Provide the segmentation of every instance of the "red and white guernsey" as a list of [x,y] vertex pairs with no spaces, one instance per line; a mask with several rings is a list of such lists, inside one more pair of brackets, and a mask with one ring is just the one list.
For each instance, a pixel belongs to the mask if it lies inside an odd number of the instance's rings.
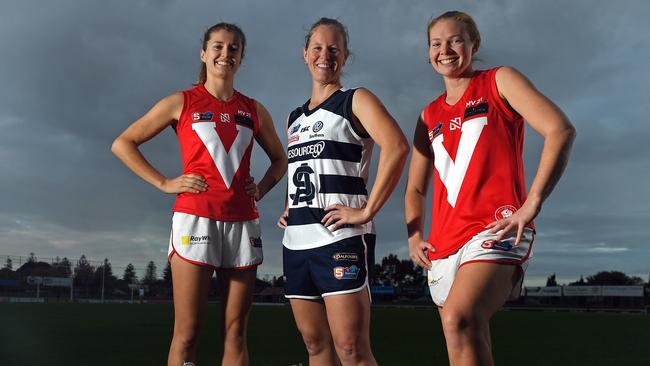
[[[445,92],[424,109],[423,116],[432,150],[434,165],[434,175],[431,230],[428,240],[435,248],[436,252],[429,252],[429,260],[443,258],[455,252],[471,238],[485,229],[486,224],[512,215],[525,202],[526,192],[522,152],[524,137],[524,119],[507,107],[500,97],[496,86],[495,75],[498,68],[475,72],[465,93],[455,105],[447,105]],[[534,228],[531,222],[528,227]]]
[[229,102],[223,102],[213,97],[201,84],[194,88],[183,91],[184,103],[180,117],[175,129],[179,140],[184,174],[196,174],[205,177],[209,190],[197,194],[191,193],[182,193],[177,196],[173,211],[204,217],[219,221],[248,221],[259,217],[254,199],[245,193],[246,178],[250,177],[250,158],[253,145],[253,137],[257,134],[259,127],[255,101],[235,91]]

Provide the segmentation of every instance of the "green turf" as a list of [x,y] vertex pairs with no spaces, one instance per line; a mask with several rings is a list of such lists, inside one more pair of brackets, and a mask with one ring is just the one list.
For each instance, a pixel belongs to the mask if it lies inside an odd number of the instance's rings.
[[[0,365],[24,365],[164,365],[171,335],[172,305],[105,304],[14,304],[2,303],[0,307]],[[650,316],[623,314],[529,312],[503,311],[494,316],[492,325],[493,345],[496,365],[622,365],[650,365]],[[375,356],[381,365],[448,365],[438,317],[433,309],[372,308],[372,343]],[[255,306],[252,311],[249,332],[249,344],[251,365],[307,365],[307,356],[291,315],[290,308],[286,306]],[[220,353],[220,337],[218,333],[219,305],[210,305],[200,345],[198,365],[217,365]]]

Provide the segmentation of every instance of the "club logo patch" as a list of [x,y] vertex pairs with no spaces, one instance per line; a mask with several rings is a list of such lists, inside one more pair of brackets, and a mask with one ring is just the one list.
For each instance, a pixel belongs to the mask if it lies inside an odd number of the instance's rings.
[[495,212],[495,216],[496,220],[501,220],[507,218],[508,218],[514,214],[517,210],[514,206],[510,205],[506,205],[499,207]]
[[295,125],[295,126],[290,129],[289,133],[290,135],[296,133],[300,130],[300,125],[299,123]]
[[192,119],[195,121],[212,121],[213,115],[214,115],[212,112],[208,111],[206,112],[197,112],[192,114]]
[[333,273],[335,278],[339,280],[356,279],[357,279],[358,275],[360,271],[360,268],[355,265],[353,265],[349,267],[337,267],[333,268]]
[[429,131],[428,134],[430,142],[432,142],[435,136],[439,133],[442,128],[442,122],[438,122],[437,126],[432,130]]
[[227,113],[220,113],[220,121],[225,123],[230,122],[230,115]]
[[513,245],[507,240],[503,241],[491,240],[487,240],[482,242],[481,247],[485,249],[489,249],[505,251],[510,251],[513,247]]

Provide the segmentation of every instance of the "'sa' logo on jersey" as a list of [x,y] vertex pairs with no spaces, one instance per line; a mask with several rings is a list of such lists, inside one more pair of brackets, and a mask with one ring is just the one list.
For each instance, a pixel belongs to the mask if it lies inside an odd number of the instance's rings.
[[253,133],[252,129],[236,124],[237,135],[228,152],[226,150],[223,143],[216,130],[216,122],[200,122],[192,124],[192,128],[197,134],[205,146],[213,160],[228,190],[240,165],[245,152],[252,139]]
[[205,112],[197,112],[192,114],[192,117],[194,121],[212,121],[213,115],[213,113],[209,111]]
[[220,116],[220,120],[225,123],[230,122],[230,115],[227,113],[221,113]]
[[488,124],[487,117],[479,117],[464,122],[461,127],[462,133],[458,144],[455,161],[451,158],[449,153],[443,145],[444,137],[443,133],[434,138],[432,145],[434,152],[434,165],[439,174],[441,180],[447,191],[447,200],[452,207],[455,207],[459,192],[472,156],[484,126]]
[[292,204],[295,206],[301,202],[305,202],[309,205],[312,204],[316,192],[314,184],[311,181],[310,175],[315,173],[314,172],[311,167],[309,167],[307,163],[302,163],[296,170],[294,174],[292,179],[293,183],[296,187],[295,193],[289,195],[292,200]]

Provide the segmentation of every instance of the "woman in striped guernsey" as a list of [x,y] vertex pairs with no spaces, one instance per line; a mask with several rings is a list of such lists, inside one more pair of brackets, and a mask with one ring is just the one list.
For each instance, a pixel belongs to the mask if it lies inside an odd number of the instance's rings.
[[[400,177],[409,148],[402,131],[377,98],[366,89],[343,89],[340,78],[342,69],[349,54],[345,27],[337,20],[322,18],[311,27],[306,37],[304,59],[312,78],[312,97],[302,106],[290,113],[287,123],[289,167],[287,209],[277,224],[285,229],[283,260],[286,279],[285,294],[290,300],[295,318],[309,354],[310,365],[355,364],[376,364],[370,348],[369,331],[370,301],[368,287],[368,269],[372,264],[375,232],[372,219],[391,194]],[[374,186],[369,194],[366,188],[371,156],[374,142],[382,149]]]

